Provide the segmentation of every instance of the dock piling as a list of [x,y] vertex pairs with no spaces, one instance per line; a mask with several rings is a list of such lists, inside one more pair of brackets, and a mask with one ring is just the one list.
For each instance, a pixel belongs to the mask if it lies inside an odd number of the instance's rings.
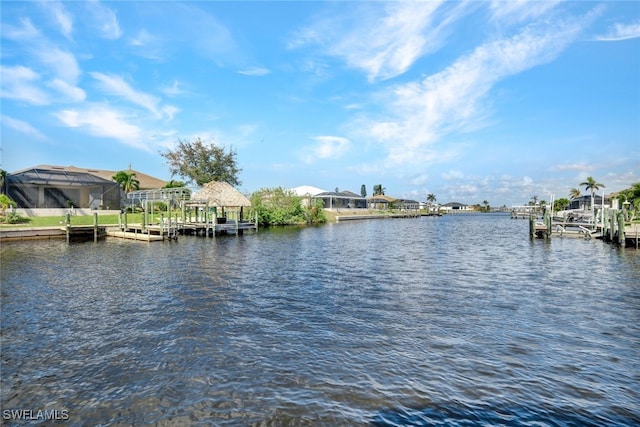
[[66,213],[66,242],[69,243],[70,241],[71,223],[71,217],[70,213]]
[[97,242],[98,238],[98,216],[97,212],[94,212],[93,217],[94,215],[93,222],[94,239],[94,243]]

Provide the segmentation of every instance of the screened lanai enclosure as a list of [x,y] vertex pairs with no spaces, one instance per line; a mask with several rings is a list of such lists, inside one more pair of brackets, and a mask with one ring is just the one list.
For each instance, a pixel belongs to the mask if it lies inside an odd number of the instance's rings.
[[118,183],[106,180],[89,173],[77,172],[72,172],[64,170],[31,168],[7,175],[4,182],[6,194],[16,202],[18,208],[34,209],[39,208],[68,208],[73,207],[77,208],[104,209],[120,209],[121,197],[121,190]]

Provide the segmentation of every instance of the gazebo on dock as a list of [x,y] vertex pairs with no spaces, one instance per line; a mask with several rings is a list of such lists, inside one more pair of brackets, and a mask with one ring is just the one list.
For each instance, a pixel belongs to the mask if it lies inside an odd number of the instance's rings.
[[224,221],[231,216],[235,216],[235,221],[242,221],[244,208],[252,206],[250,200],[227,182],[213,181],[203,185],[199,191],[192,195],[191,203],[203,203],[210,207],[216,208],[218,219]]

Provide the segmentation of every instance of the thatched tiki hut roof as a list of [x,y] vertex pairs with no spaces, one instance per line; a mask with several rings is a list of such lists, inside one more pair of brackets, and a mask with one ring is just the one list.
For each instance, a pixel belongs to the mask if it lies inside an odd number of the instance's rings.
[[213,181],[203,185],[201,189],[192,196],[192,200],[205,200],[209,202],[211,206],[222,207],[220,208],[246,207],[251,206],[250,200],[228,183]]

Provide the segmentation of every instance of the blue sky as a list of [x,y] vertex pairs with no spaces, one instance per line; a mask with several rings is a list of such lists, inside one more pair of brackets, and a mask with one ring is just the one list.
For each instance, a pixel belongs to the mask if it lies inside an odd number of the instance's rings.
[[493,206],[524,204],[534,195],[543,200],[564,197],[589,175],[605,185],[607,192],[621,190],[640,180],[640,2],[553,1],[271,2],[195,2],[3,1],[1,5],[1,167],[10,172],[42,163],[117,170],[132,168],[168,180],[171,176],[161,152],[183,140],[204,139],[237,151],[242,191],[251,192],[266,187],[310,185],[329,190],[337,189],[358,192],[364,183],[370,195],[374,184],[382,184],[388,195],[423,200],[432,192],[440,203],[455,201],[471,204],[487,201]]

